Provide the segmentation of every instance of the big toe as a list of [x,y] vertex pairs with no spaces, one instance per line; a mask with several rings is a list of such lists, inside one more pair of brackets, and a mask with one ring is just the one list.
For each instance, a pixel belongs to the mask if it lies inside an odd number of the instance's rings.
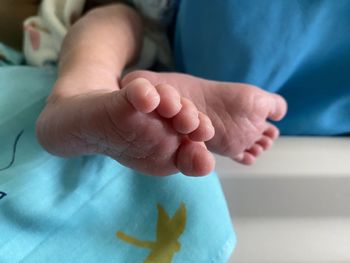
[[128,73],[121,79],[121,83],[123,87],[124,86],[131,82],[133,80],[139,78],[144,78],[148,80],[154,85],[158,85],[165,82],[160,80],[159,75],[159,73],[156,73],[152,71],[142,70],[137,70]]
[[195,142],[188,140],[181,144],[178,150],[177,156],[176,163],[177,168],[184,174],[190,176],[203,176],[209,174],[214,168],[215,164],[215,160],[213,156],[207,149],[204,143],[200,142]]
[[126,85],[121,91],[125,93],[128,100],[134,107],[137,110],[144,113],[148,113],[152,111],[157,108],[160,102],[160,96],[156,88],[147,80],[143,78],[136,78]]
[[269,116],[268,116],[271,120],[278,121],[282,119],[285,115],[287,111],[287,103],[285,99],[281,96],[276,94],[270,94],[271,107],[270,109]]

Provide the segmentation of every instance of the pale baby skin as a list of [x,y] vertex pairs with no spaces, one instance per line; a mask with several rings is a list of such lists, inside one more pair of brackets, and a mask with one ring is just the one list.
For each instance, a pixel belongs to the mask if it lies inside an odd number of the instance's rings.
[[138,71],[130,73],[123,77],[121,75],[125,67],[137,59],[142,42],[143,31],[141,17],[132,9],[120,3],[93,9],[71,27],[64,41],[59,62],[59,77],[48,100],[46,105],[37,122],[37,136],[42,145],[51,153],[63,156],[75,156],[87,154],[105,154],[127,166],[147,174],[163,176],[179,172],[192,176],[206,175],[214,169],[215,159],[210,151],[224,155],[244,164],[252,164],[258,155],[269,148],[278,135],[278,129],[267,121],[283,119],[287,108],[285,100],[280,96],[246,84],[215,82],[193,77],[185,74]]

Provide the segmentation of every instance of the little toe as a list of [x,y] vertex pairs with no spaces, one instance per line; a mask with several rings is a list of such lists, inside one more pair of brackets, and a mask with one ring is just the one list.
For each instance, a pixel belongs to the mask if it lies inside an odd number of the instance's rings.
[[186,175],[191,176],[203,176],[209,174],[214,168],[215,164],[215,160],[213,156],[207,149],[204,143],[199,142],[195,142],[188,140],[181,144],[178,150],[177,154],[176,165],[180,172]]
[[278,128],[275,126],[269,123],[268,123],[265,130],[264,129],[263,135],[268,137],[272,139],[272,140],[276,140],[274,139],[278,138],[279,134],[280,133]]
[[173,126],[176,131],[182,134],[188,134],[196,130],[199,126],[200,122],[199,117],[199,113],[195,105],[189,100],[185,98],[181,98],[181,101],[182,107],[180,111],[173,119]]
[[271,120],[278,121],[282,119],[285,115],[287,111],[287,103],[285,99],[279,95],[275,94],[270,94],[271,102],[271,109],[268,116]]
[[155,87],[147,80],[143,78],[137,78],[132,81],[126,85],[127,86],[120,91],[126,92],[126,96],[129,102],[139,111],[144,113],[148,113],[156,109],[160,102],[160,97]]
[[251,165],[255,163],[256,159],[256,157],[252,154],[248,152],[246,152],[245,151],[244,156],[241,162],[241,163],[245,165]]
[[248,152],[244,152],[240,154],[233,158],[233,160],[234,160],[239,163],[246,165],[251,165],[256,161],[256,157],[252,154]]
[[189,138],[194,141],[207,141],[213,138],[215,134],[214,126],[208,116],[204,114],[201,112],[200,111],[198,116],[199,118],[199,125],[197,129],[191,133],[189,134]]
[[169,85],[165,84],[161,84],[156,86],[156,88],[160,97],[160,102],[157,108],[157,112],[163,117],[167,118],[171,118],[175,116],[175,115],[179,113],[182,107],[181,100],[181,98],[179,94],[175,88]]

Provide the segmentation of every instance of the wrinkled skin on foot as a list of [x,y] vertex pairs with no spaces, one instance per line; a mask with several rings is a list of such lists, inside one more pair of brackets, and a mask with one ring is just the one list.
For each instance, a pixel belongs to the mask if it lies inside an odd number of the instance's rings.
[[[65,156],[75,156],[98,153],[107,155],[129,167],[150,175],[168,175],[180,171],[187,175],[198,176],[207,174],[214,169],[214,158],[206,148],[204,141],[213,138],[214,130],[208,117],[198,111],[196,107],[188,100],[180,96],[174,88],[168,85],[160,85],[154,86],[144,79],[133,79],[121,90],[98,92],[92,92],[80,95],[62,97],[49,100],[37,122],[37,136],[40,142],[46,150],[56,155]],[[55,85],[63,85],[59,83]]]
[[128,82],[135,78],[142,77],[147,79],[154,85],[165,83],[169,84],[176,88],[181,96],[187,98],[193,102],[199,110],[206,114],[210,119],[215,129],[215,136],[210,140],[206,142],[208,149],[214,152],[231,158],[243,164],[252,164],[260,154],[271,146],[279,134],[278,128],[268,122],[269,119],[277,121],[283,118],[287,110],[287,105],[285,101],[281,96],[267,92],[259,88],[250,85],[238,83],[229,83],[210,81],[184,74],[174,73],[158,73],[147,71],[136,71],[128,74],[122,79],[122,86]]

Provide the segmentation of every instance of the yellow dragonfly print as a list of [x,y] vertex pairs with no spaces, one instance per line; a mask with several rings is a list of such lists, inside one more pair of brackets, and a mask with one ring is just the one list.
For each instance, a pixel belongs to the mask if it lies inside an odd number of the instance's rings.
[[156,237],[156,241],[145,241],[139,240],[124,233],[120,231],[116,232],[116,236],[125,242],[126,242],[139,247],[150,249],[151,251],[147,258],[145,259],[144,263],[171,263],[174,255],[177,252],[181,249],[181,245],[178,240],[185,228],[186,220],[186,208],[184,203],[181,203],[180,207],[176,211],[173,217],[171,219],[162,206],[158,204],[157,207],[158,211],[157,230]]

